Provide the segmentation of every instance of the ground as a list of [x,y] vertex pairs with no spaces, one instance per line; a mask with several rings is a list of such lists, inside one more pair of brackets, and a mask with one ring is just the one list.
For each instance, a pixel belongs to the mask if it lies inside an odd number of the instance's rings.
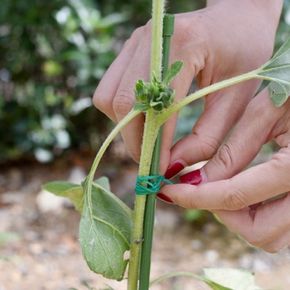
[[[73,287],[79,290],[87,290],[87,284],[94,289],[107,289],[109,284],[113,289],[120,290],[125,289],[125,282],[114,282],[106,280],[90,271],[83,260],[78,242],[78,231],[79,215],[68,203],[56,201],[53,197],[41,190],[41,184],[47,180],[58,179],[82,180],[86,165],[82,162],[62,162],[47,166],[30,163],[26,165],[13,165],[0,169],[0,290],[68,290]],[[285,250],[278,254],[269,254],[251,247],[247,243],[228,231],[212,218],[207,218],[207,223],[202,224],[190,223],[184,219],[184,211],[176,207],[158,202],[153,253],[152,272],[153,278],[172,271],[185,271],[201,273],[203,267],[230,267],[241,268],[255,272],[258,285],[264,289],[290,290],[290,254],[289,249]],[[114,166],[109,162],[110,166],[104,166],[104,172],[113,182],[112,186],[115,192],[127,201],[131,200],[129,193],[134,185],[136,166],[126,163],[122,163],[122,172],[118,163]],[[191,278],[176,278],[162,284],[154,286],[153,290],[178,290],[209,289],[202,284],[198,283]]]

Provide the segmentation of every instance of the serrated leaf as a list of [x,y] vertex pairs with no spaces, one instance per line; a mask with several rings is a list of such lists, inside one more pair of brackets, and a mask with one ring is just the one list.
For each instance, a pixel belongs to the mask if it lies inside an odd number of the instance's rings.
[[76,209],[77,210],[81,212],[82,211],[83,203],[83,190],[82,186],[72,183],[64,181],[55,181],[44,184],[43,187],[44,189],[58,196],[65,197],[69,198],[74,205]]
[[280,106],[284,104],[287,100],[290,93],[290,37],[281,47],[269,61],[263,66],[258,74],[267,81],[270,82],[269,85],[270,94],[273,101],[276,106]]
[[126,267],[128,261],[124,259],[125,252],[129,250],[132,224],[132,212],[123,202],[112,193],[98,183],[93,183],[91,196],[89,196],[85,183],[84,187],[85,193],[85,198],[79,233],[81,246],[83,255],[90,269],[94,272],[100,274],[109,279],[122,280]]
[[220,268],[216,269],[212,268],[204,269],[205,279],[204,281],[207,283],[213,283],[212,285],[208,284],[210,286],[215,290],[253,290],[263,290],[255,284],[254,275],[246,271],[234,269],[226,268]]
[[183,62],[179,61],[175,61],[177,62],[173,63],[167,71],[163,79],[163,82],[167,85],[169,85],[171,82],[180,71],[181,70],[183,66]]

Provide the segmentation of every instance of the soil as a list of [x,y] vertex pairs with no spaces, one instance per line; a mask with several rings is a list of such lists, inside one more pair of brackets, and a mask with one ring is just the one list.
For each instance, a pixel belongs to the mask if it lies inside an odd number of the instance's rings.
[[[84,162],[62,162],[49,165],[29,164],[8,166],[0,169],[0,290],[68,290],[74,288],[79,290],[96,289],[110,289],[121,290],[125,289],[126,281],[120,282],[109,281],[91,272],[83,260],[78,242],[78,225],[80,217],[68,202],[57,202],[41,191],[41,184],[46,181],[56,179],[80,179],[84,173],[87,166]],[[184,210],[173,206],[158,202],[152,268],[152,274],[153,278],[172,271],[186,271],[201,274],[204,267],[232,267],[246,269],[255,273],[258,285],[264,289],[290,290],[290,254],[288,249],[276,254],[269,254],[249,246],[246,242],[240,239],[218,223],[207,213],[203,219],[193,223],[184,219]],[[112,187],[115,192],[130,204],[135,180],[136,166],[132,164],[122,162],[122,172],[119,164],[110,162],[104,167],[104,172],[112,181]],[[174,278],[153,287],[153,290],[180,290],[209,289],[204,285],[189,278]]]

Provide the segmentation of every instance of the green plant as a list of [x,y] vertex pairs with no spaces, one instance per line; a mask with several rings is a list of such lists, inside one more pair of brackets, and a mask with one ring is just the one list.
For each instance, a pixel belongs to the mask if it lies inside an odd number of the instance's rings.
[[[290,92],[290,38],[268,62],[259,68],[244,74],[216,83],[197,91],[178,102],[174,102],[174,93],[169,87],[170,82],[183,66],[178,60],[166,71],[162,72],[162,68],[167,67],[165,55],[162,44],[164,34],[164,1],[158,0],[153,0],[151,63],[151,75],[149,84],[141,80],[136,83],[136,104],[130,113],[114,128],[100,148],[93,163],[90,171],[83,183],[79,185],[62,182],[52,182],[45,185],[46,189],[58,195],[69,197],[82,214],[80,225],[80,242],[84,258],[91,270],[108,278],[122,280],[129,260],[128,285],[128,290],[147,290],[149,285],[150,261],[154,214],[154,205],[155,195],[159,190],[163,182],[169,182],[158,174],[159,153],[158,149],[160,129],[170,116],[192,102],[218,90],[252,79],[258,79],[263,81],[262,88],[268,86],[274,105],[279,106],[284,104]],[[103,155],[113,139],[131,120],[145,112],[145,122],[142,147],[136,189],[135,207],[133,212],[110,191],[110,187],[107,178],[102,178],[94,181],[94,176]],[[230,290],[244,289],[253,290],[259,288],[254,285],[253,275],[237,270],[219,270],[207,269],[204,276],[198,276],[188,273],[175,273],[166,275],[162,278],[152,283],[156,283],[166,278],[176,275],[183,275],[190,276],[200,279],[206,283],[213,289]]]

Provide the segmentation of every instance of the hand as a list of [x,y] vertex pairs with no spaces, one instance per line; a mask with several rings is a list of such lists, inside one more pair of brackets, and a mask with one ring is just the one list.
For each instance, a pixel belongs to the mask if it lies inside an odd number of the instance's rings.
[[[290,187],[290,100],[281,108],[275,108],[265,91],[250,102],[245,112],[225,143],[219,149],[215,155],[201,170],[189,173],[180,178],[184,182],[193,184],[202,183],[198,186],[183,184],[162,187],[162,194],[174,203],[187,208],[200,208],[213,211],[228,228],[242,236],[252,244],[272,253],[290,245]],[[270,161],[253,167],[237,174],[250,163],[264,144],[273,139],[281,148],[278,153],[274,155]],[[270,201],[271,197],[276,199]],[[282,197],[278,196],[285,193]]]
[[[176,15],[175,32],[172,41],[170,61],[182,60],[185,64],[182,71],[172,84],[176,92],[176,99],[180,99],[186,95],[193,80],[196,76],[199,87],[203,87],[227,78],[255,69],[267,60],[272,52],[279,12],[269,18],[269,11],[276,11],[271,5],[279,6],[279,1],[272,1],[276,4],[269,4],[268,10],[264,8],[265,4],[259,6],[256,1],[230,1],[226,0],[199,11]],[[175,115],[166,123],[163,136],[161,162],[161,171],[163,175],[170,162],[169,174],[174,174],[185,166],[212,157],[218,148],[225,136],[242,114],[258,85],[257,81],[252,81],[219,92],[207,97],[205,101],[205,111],[193,129],[192,134],[181,141],[171,150],[176,120]],[[150,57],[150,22],[143,27],[137,29],[125,44],[123,49],[106,73],[97,88],[93,99],[96,107],[117,123],[131,110],[135,100],[134,93],[135,82],[139,79],[148,80]],[[139,159],[143,126],[143,116],[140,116],[128,125],[122,133],[126,145],[130,153],[135,160]]]

